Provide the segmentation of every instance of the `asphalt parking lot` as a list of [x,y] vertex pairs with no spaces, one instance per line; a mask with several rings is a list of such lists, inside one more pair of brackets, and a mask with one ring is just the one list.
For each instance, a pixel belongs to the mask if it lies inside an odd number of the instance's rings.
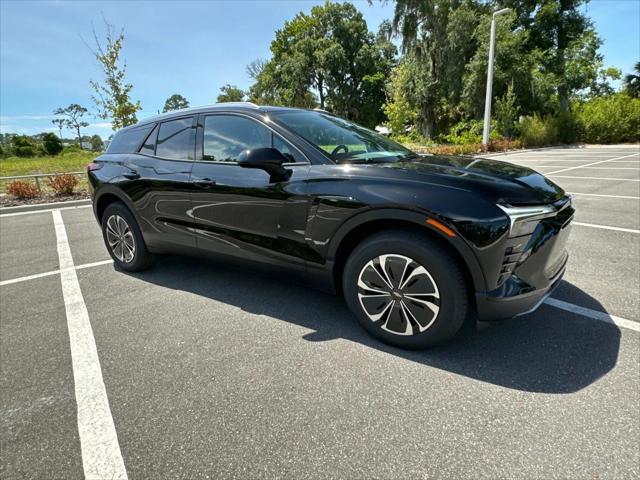
[[640,148],[634,145],[540,150],[490,156],[535,168],[574,194],[577,213],[568,247],[571,257],[565,280],[550,300],[534,313],[514,320],[468,327],[453,343],[419,353],[391,348],[367,337],[340,299],[265,276],[192,259],[163,256],[152,270],[134,275],[114,270],[89,207],[32,212],[5,211],[0,217],[0,398],[2,478],[194,478],[445,478],[602,479],[639,478],[640,468]]

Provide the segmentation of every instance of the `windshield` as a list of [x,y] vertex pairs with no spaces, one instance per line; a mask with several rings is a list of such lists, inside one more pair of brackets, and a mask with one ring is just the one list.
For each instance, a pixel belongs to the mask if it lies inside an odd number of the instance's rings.
[[316,111],[286,111],[270,112],[271,117],[325,152],[333,160],[338,163],[351,162],[391,162],[412,157],[416,155],[401,145],[373,131],[329,114]]

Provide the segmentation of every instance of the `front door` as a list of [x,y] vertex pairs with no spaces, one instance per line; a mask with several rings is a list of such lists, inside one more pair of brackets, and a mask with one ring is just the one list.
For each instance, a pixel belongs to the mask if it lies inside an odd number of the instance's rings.
[[[307,198],[296,194],[295,184],[307,178],[309,163],[304,155],[284,140],[274,131],[258,120],[238,114],[209,114],[200,116],[198,128],[198,144],[200,160],[195,163],[191,173],[192,195],[192,205],[190,215],[193,221],[198,247],[205,250],[272,264],[298,263],[304,266],[304,234],[308,202]],[[291,163],[284,166],[292,170],[291,178],[287,182],[270,183],[269,175],[264,170],[243,168],[237,165],[237,158],[242,151],[260,147],[275,147],[290,159]]]

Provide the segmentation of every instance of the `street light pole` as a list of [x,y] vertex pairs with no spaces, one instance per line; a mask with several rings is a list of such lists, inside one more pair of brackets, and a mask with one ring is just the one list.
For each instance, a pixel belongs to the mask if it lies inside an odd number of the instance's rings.
[[494,63],[495,40],[496,20],[497,16],[507,13],[512,9],[509,8],[504,8],[493,13],[491,25],[490,39],[488,64],[486,92],[484,118],[483,139],[483,145],[487,146],[489,142],[491,109],[492,93],[492,86]]

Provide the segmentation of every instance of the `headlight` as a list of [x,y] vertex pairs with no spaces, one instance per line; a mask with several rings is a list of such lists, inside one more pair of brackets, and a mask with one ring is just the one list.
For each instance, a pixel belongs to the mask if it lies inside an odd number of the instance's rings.
[[498,204],[497,206],[510,218],[510,237],[517,237],[531,234],[542,219],[554,216],[556,212],[555,208],[549,205],[537,206],[516,207]]

